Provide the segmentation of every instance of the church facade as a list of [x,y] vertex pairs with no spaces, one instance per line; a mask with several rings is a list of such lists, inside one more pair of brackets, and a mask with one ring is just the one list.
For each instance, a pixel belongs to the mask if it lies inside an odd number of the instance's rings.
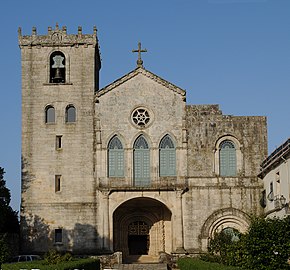
[[103,88],[99,90],[99,72],[101,65],[96,28],[92,34],[83,34],[80,26],[77,34],[68,34],[65,27],[53,29],[49,27],[47,35],[38,35],[34,27],[31,35],[22,35],[20,28],[18,33],[22,67],[22,191],[21,214],[22,251],[26,253],[43,253],[53,248],[78,254],[101,254],[121,251],[124,258],[133,255],[144,255],[157,256],[161,253],[199,253],[207,250],[208,242],[215,232],[227,229],[235,229],[245,233],[249,224],[249,215],[260,214],[263,210],[259,204],[263,184],[257,177],[260,162],[267,156],[267,135],[266,118],[259,116],[239,116],[223,115],[218,105],[187,105],[185,91],[144,68],[140,55],[135,69]]

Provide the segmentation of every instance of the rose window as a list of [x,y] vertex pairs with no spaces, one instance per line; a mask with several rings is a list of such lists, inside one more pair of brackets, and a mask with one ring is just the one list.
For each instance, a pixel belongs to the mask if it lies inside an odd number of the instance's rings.
[[132,119],[134,123],[135,124],[140,127],[144,127],[149,123],[150,119],[150,118],[149,114],[147,110],[143,108],[139,108],[134,111],[132,115]]

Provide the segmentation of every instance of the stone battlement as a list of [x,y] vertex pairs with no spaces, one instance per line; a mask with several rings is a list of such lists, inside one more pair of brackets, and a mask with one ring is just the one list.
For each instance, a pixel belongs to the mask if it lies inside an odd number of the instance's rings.
[[48,27],[48,35],[37,35],[37,31],[36,27],[32,27],[32,35],[22,35],[22,30],[20,26],[18,29],[18,38],[20,47],[25,46],[65,46],[90,45],[94,46],[98,44],[97,33],[97,29],[95,25],[93,29],[93,34],[83,34],[81,25],[78,28],[78,34],[67,34],[67,29],[65,25],[60,29],[57,23],[55,29],[52,29],[52,27]]

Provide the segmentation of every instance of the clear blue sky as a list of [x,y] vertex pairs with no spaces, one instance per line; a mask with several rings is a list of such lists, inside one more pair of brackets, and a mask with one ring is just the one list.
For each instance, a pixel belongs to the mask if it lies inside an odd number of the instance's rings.
[[135,68],[137,56],[130,51],[136,48],[139,40],[148,51],[143,57],[145,68],[182,88],[187,90],[187,103],[192,104],[219,104],[224,114],[241,115],[263,115],[268,117],[268,135],[270,152],[286,140],[290,135],[290,0],[143,0],[138,1],[126,0],[56,0],[45,1],[39,0],[2,0],[0,14],[1,35],[0,66],[1,91],[0,106],[0,166],[5,168],[6,172],[5,178],[12,193],[12,207],[18,210],[20,205],[21,137],[21,72],[20,51],[17,38],[17,28],[21,25],[23,35],[30,35],[33,26],[37,27],[38,34],[46,34],[48,26],[55,27],[56,22],[61,26],[67,26],[68,33],[75,34],[78,26],[82,26],[84,33],[93,33],[93,25],[97,26],[102,55],[101,88]]

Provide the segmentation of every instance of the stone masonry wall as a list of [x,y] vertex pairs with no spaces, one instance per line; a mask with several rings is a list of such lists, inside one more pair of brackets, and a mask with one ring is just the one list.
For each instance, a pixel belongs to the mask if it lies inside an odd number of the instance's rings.
[[[261,181],[256,176],[259,169],[259,165],[267,154],[267,138],[266,121],[265,117],[247,117],[227,116],[222,114],[217,105],[191,105],[186,107],[187,114],[186,122],[188,135],[188,184],[189,190],[184,196],[184,229],[185,249],[192,252],[206,251],[208,238],[213,236],[214,230],[220,230],[227,227],[233,227],[243,232],[247,229],[248,223],[248,218],[250,214],[262,214],[262,209],[259,205],[259,200],[261,195],[262,185]],[[218,144],[223,138],[232,139],[238,142],[240,147],[240,152],[237,151],[237,162],[240,163],[238,173],[236,177],[220,177],[218,169]]]
[[[35,28],[31,36],[23,36],[19,32],[19,43],[21,50],[22,76],[22,191],[21,214],[21,230],[27,233],[22,252],[29,252],[37,245],[39,250],[47,250],[51,245],[50,240],[55,228],[63,228],[64,232],[73,228],[74,224],[85,227],[88,221],[90,226],[94,226],[96,208],[91,206],[96,204],[94,173],[94,96],[96,84],[95,78],[99,70],[98,61],[98,55],[96,33],[92,35],[83,35],[80,28],[77,35],[68,35],[65,27],[61,30],[57,27],[53,30],[49,28],[48,34],[43,36],[37,35]],[[61,51],[65,57],[66,83],[50,83],[50,55],[56,51]],[[65,113],[67,105],[73,105],[76,110],[76,121],[72,123],[65,123]],[[49,105],[55,107],[55,123],[45,123],[45,108]],[[55,175],[61,175],[60,192],[55,190]],[[43,227],[31,226],[35,219],[41,221],[39,225],[53,230],[40,232]],[[57,150],[56,143],[56,136],[62,136],[62,147]],[[39,232],[35,241],[35,230]],[[50,239],[44,240],[48,234],[50,235]],[[83,210],[87,214],[82,214]]]
[[215,166],[215,160],[214,156],[216,149],[218,140],[227,135],[234,137],[240,144],[242,156],[243,156],[242,161],[240,175],[247,176],[255,176],[258,174],[261,161],[267,156],[267,133],[266,118],[257,116],[238,116],[222,115],[222,114],[217,105],[189,105],[185,107],[187,112],[186,121],[186,125],[188,132],[188,177],[204,176],[207,177],[216,175],[214,168]]

